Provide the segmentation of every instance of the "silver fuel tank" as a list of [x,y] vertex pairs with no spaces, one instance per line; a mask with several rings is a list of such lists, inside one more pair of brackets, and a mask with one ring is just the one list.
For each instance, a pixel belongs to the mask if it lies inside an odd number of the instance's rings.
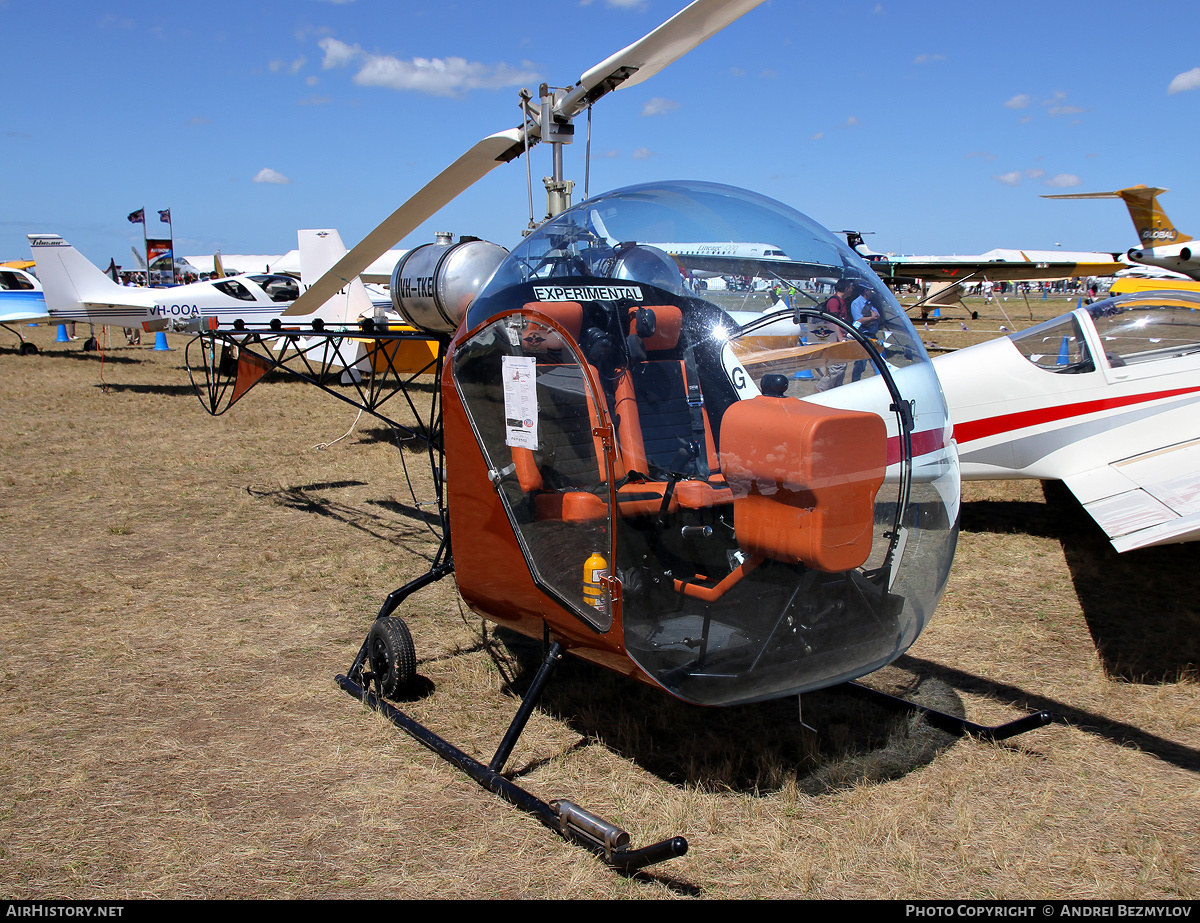
[[436,242],[419,246],[406,253],[396,265],[391,276],[390,293],[394,309],[411,325],[426,332],[451,334],[456,330],[469,305],[509,252],[499,245],[475,238],[461,238],[457,244],[452,243],[452,234],[438,233]]

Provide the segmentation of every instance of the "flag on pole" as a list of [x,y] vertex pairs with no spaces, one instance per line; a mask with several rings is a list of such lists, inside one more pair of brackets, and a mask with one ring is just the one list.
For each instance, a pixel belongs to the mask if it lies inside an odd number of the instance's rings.
[[131,213],[127,216],[130,223],[140,223],[144,224],[145,222],[144,207]]
[[158,214],[159,214],[161,222],[171,224],[170,208],[163,210],[159,210]]

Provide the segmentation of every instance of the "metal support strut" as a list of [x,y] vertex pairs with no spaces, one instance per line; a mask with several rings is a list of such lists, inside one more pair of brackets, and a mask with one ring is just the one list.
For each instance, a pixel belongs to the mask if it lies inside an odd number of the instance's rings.
[[562,643],[556,640],[551,645],[529,688],[526,693],[518,710],[489,765],[490,770],[497,772],[502,770],[527,723],[532,711],[555,667],[561,659],[563,652]]

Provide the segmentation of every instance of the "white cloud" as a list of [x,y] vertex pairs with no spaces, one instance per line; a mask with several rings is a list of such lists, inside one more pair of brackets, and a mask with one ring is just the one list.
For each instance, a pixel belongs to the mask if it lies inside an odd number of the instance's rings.
[[1063,173],[1046,180],[1045,185],[1057,188],[1066,188],[1079,185],[1081,181],[1077,175]]
[[491,67],[456,57],[441,59],[415,58],[411,61],[402,61],[393,57],[371,55],[354,79],[354,83],[365,86],[379,86],[400,90],[414,90],[435,95],[453,96],[460,92],[475,89],[497,89],[537,82],[538,75],[530,70],[520,70],[505,64],[499,64]]
[[633,151],[631,155],[633,159],[642,160],[648,159],[653,156],[655,156],[655,153],[645,147],[639,147]]
[[996,159],[996,155],[987,151],[973,151],[965,155],[965,159],[981,158],[990,161]]
[[810,135],[810,140],[821,140],[824,136],[824,132],[818,132],[811,136]]
[[298,105],[321,105],[331,103],[331,98],[327,96],[322,96],[316,94],[298,101]]
[[1017,94],[1004,103],[1005,107],[1013,109],[1022,109],[1027,107],[1031,101],[1031,97],[1027,94]]
[[454,96],[473,89],[494,89],[536,83],[540,78],[527,61],[519,68],[503,63],[491,66],[457,57],[437,58],[414,58],[406,62],[390,55],[379,55],[366,52],[358,45],[349,45],[336,39],[327,37],[318,42],[325,54],[321,67],[329,69],[357,64],[359,68],[352,81],[360,86],[377,86],[403,91],[415,91],[437,96]]
[[290,184],[291,180],[281,173],[270,168],[263,168],[253,177],[252,181],[256,183],[286,184]]
[[940,54],[934,54],[922,53],[915,58],[913,62],[915,64],[921,64],[936,61],[944,61],[945,57]]
[[661,97],[654,97],[646,102],[643,106],[641,113],[644,116],[655,116],[662,115],[677,110],[680,104],[676,101]]
[[1167,90],[1168,96],[1176,93],[1200,88],[1200,66],[1187,71],[1183,72],[1173,78]]
[[1039,179],[1045,175],[1045,171],[1039,168],[1030,168],[1025,170],[1025,176],[1031,179]]
[[1021,180],[1021,172],[1013,171],[994,177],[994,178],[1003,183],[1010,186],[1016,186],[1020,184]]
[[356,55],[363,53],[359,45],[352,46],[331,37],[320,39],[318,44],[326,54],[321,66],[325,69],[346,66],[353,60]]

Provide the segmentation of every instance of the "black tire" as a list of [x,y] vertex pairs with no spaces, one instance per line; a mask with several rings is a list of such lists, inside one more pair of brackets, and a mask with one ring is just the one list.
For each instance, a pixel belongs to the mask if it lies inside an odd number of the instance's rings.
[[83,350],[88,352],[93,351],[97,351],[98,345],[96,338],[90,337],[84,341]]
[[38,354],[39,350],[35,343],[29,342],[22,342],[20,348],[20,355],[33,355]]
[[402,618],[391,616],[375,620],[368,637],[368,654],[372,673],[379,675],[381,692],[387,697],[395,698],[397,692],[403,691],[416,676],[416,659],[415,648],[409,631]]

